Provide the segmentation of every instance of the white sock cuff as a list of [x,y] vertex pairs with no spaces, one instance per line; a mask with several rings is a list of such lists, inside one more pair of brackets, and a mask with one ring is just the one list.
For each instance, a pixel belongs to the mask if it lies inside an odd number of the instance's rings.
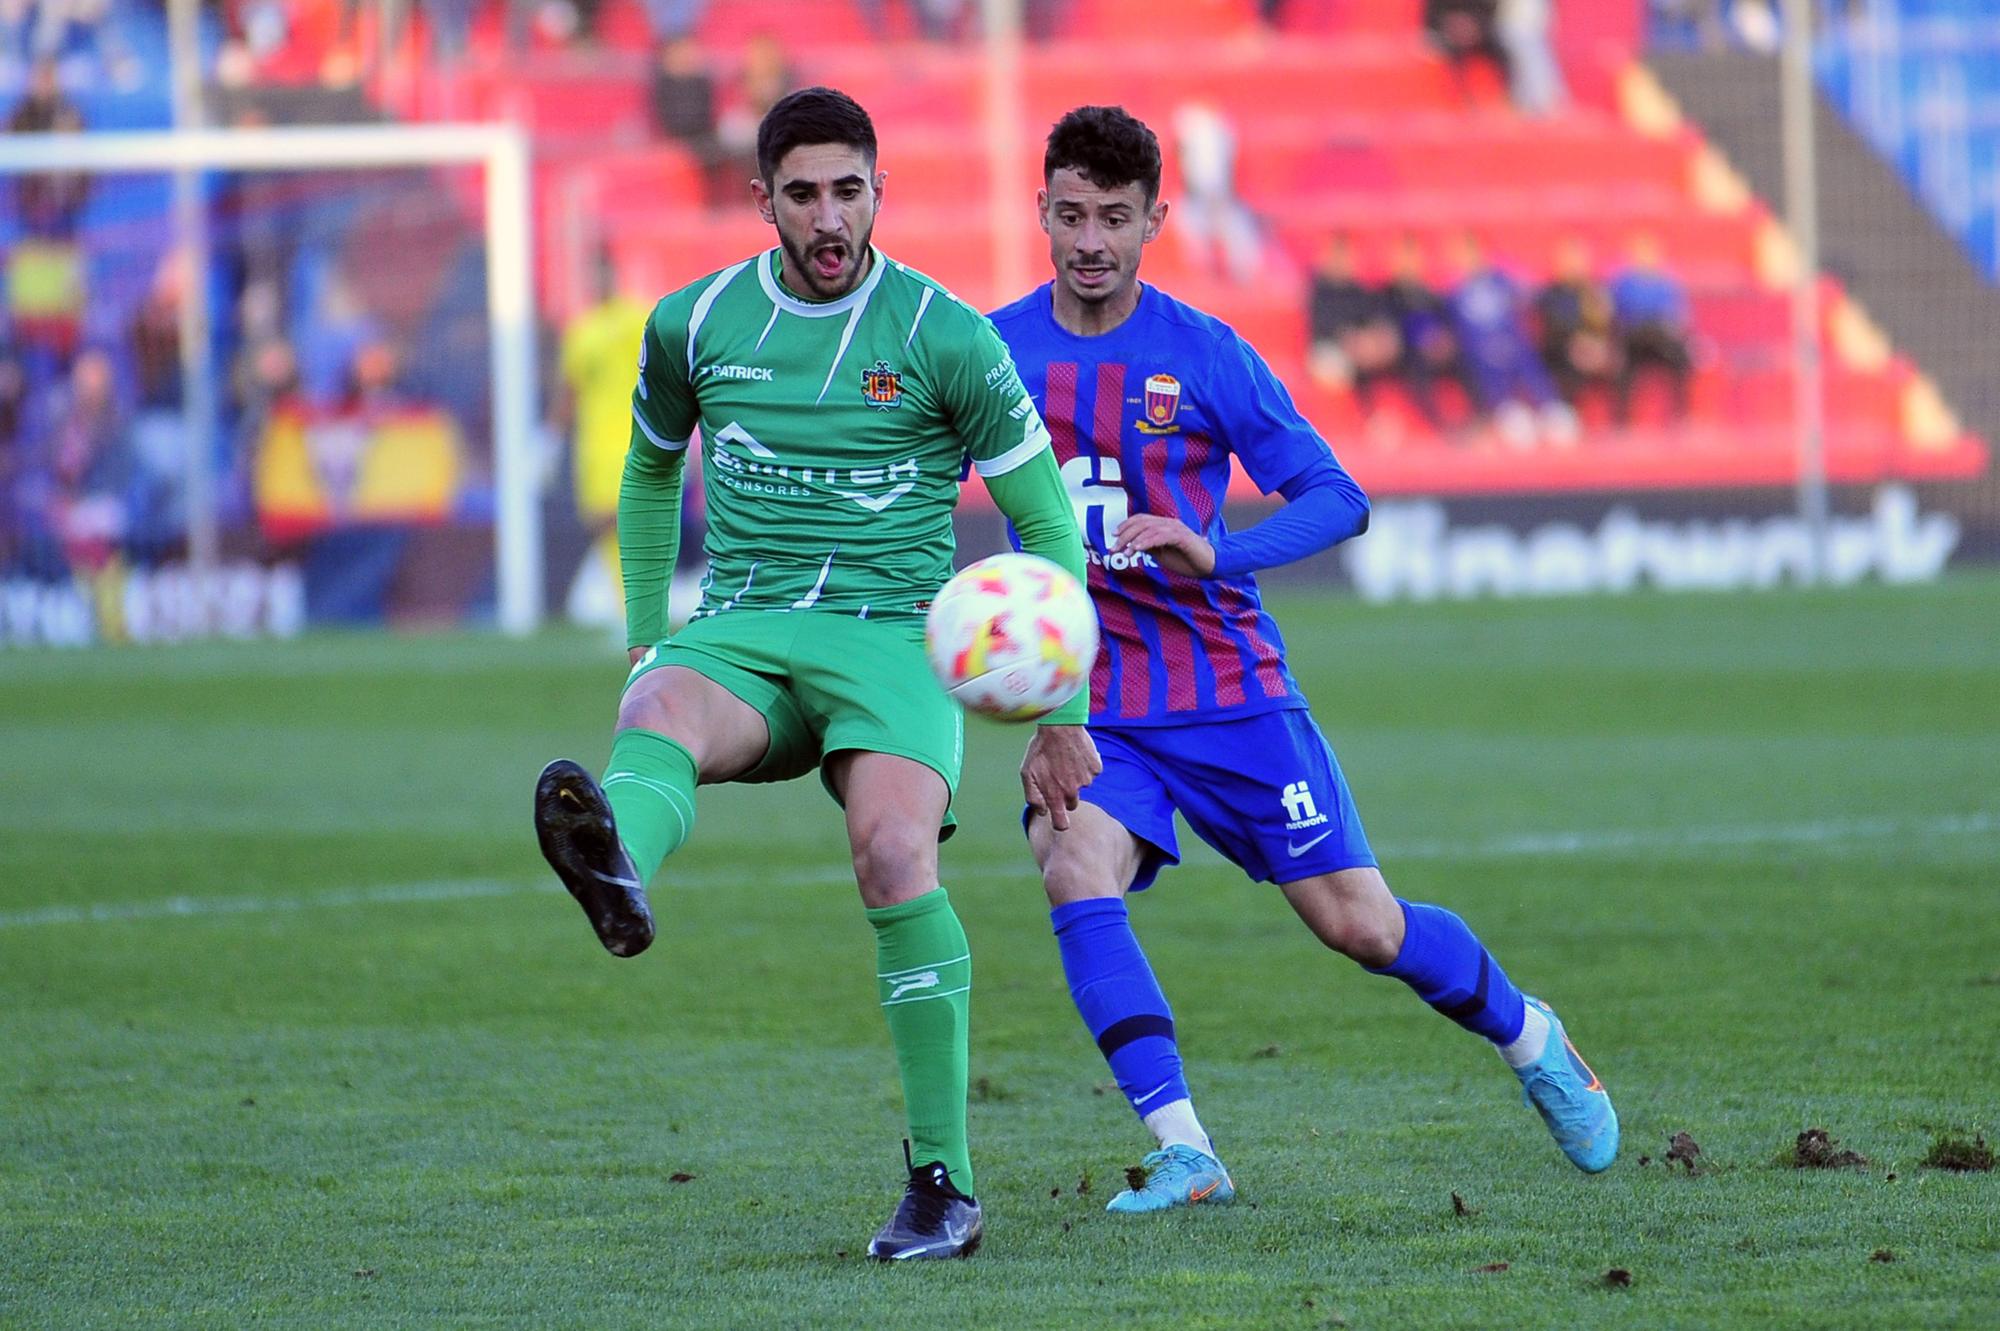
[[1518,1070],[1538,1060],[1546,1050],[1554,1026],[1545,1014],[1533,1004],[1526,1004],[1524,1011],[1524,1023],[1520,1035],[1510,1043],[1496,1046],[1501,1057],[1510,1067]]
[[1152,1132],[1160,1146],[1187,1145],[1213,1157],[1214,1153],[1212,1144],[1195,1113],[1190,1098],[1181,1098],[1143,1115],[1144,1125]]

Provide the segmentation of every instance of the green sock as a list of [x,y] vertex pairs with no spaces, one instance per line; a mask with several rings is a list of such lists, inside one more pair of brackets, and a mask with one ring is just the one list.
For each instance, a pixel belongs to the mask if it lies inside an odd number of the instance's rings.
[[657,732],[630,728],[616,734],[601,784],[611,805],[621,839],[636,868],[642,883],[650,880],[663,861],[684,843],[694,826],[697,765],[687,747]]
[[864,912],[876,931],[879,994],[900,1065],[913,1157],[918,1165],[940,1160],[948,1168],[953,1185],[968,1196],[975,1194],[967,1140],[970,960],[966,936],[942,886],[914,900]]

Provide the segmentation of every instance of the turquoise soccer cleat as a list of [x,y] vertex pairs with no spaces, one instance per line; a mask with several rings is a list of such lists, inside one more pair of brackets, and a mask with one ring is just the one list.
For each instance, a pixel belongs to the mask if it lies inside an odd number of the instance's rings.
[[1571,1044],[1561,1022],[1549,1005],[1536,998],[1526,997],[1550,1021],[1550,1036],[1541,1058],[1515,1071],[1524,1087],[1524,1101],[1538,1111],[1558,1145],[1572,1163],[1589,1174],[1607,1169],[1616,1157],[1619,1143],[1619,1126],[1615,1110],[1601,1082]]
[[1222,1162],[1192,1147],[1175,1144],[1145,1155],[1136,1173],[1143,1173],[1143,1184],[1120,1192],[1107,1205],[1108,1212],[1128,1214],[1154,1212],[1199,1204],[1220,1206],[1234,1201],[1236,1191]]

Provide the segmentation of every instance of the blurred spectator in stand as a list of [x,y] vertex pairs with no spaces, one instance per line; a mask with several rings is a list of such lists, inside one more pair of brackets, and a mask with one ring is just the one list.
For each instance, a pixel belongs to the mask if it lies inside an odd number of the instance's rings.
[[669,44],[691,35],[708,8],[709,0],[646,0],[646,9],[655,37],[663,43]]
[[1425,0],[1423,14],[1424,25],[1436,49],[1449,63],[1462,98],[1468,94],[1467,71],[1472,61],[1485,61],[1504,84],[1511,81],[1508,53],[1498,40],[1497,23],[1498,0]]
[[[86,172],[59,170],[21,174],[0,186],[0,196],[19,221],[22,235],[0,255],[6,291],[6,321],[11,323],[17,349],[26,360],[30,381],[45,380],[64,372],[75,350],[85,304],[85,262],[76,232],[92,186]],[[11,133],[77,132],[84,128],[81,115],[60,88],[56,60],[45,56],[34,63],[28,89],[7,120],[5,130]]]
[[1518,448],[1531,447],[1539,434],[1560,445],[1574,444],[1577,436],[1576,414],[1557,394],[1529,336],[1526,318],[1527,304],[1520,286],[1505,271],[1488,261],[1476,237],[1467,232],[1454,239],[1451,258],[1461,281],[1449,300],[1464,357],[1481,409],[1490,415],[1503,441]]
[[1657,49],[1712,50],[1721,47],[1721,0],[1648,0],[1648,45]]
[[0,579],[7,577],[15,567],[22,523],[17,507],[18,486],[23,470],[22,419],[27,408],[28,384],[25,368],[9,347],[0,343]]
[[[593,544],[578,578],[615,589],[621,586],[615,524],[624,457],[632,434],[631,401],[634,351],[648,316],[648,307],[621,288],[615,263],[608,252],[599,256],[594,275],[594,301],[571,318],[562,332],[560,356],[561,383],[554,415],[559,426],[568,426],[572,443],[572,475],[577,513]],[[608,612],[623,604],[620,595],[592,598]]]
[[1617,381],[1621,359],[1611,297],[1592,272],[1589,252],[1582,239],[1568,236],[1557,245],[1549,281],[1536,298],[1543,361],[1563,398],[1574,408],[1587,390],[1610,391]]
[[1553,0],[1499,0],[1495,32],[1500,45],[1505,49],[1510,73],[1510,94],[1515,108],[1526,116],[1543,117],[1560,111],[1567,100],[1567,91],[1550,39]]
[[718,130],[721,149],[721,167],[727,187],[719,193],[723,199],[741,199],[757,170],[756,141],[758,126],[771,107],[795,87],[795,76],[775,35],[759,32],[746,42],[738,78],[730,90]]
[[1311,284],[1309,320],[1311,343],[1309,367],[1315,381],[1330,392],[1352,391],[1363,412],[1374,411],[1377,384],[1395,374],[1402,357],[1402,341],[1387,293],[1362,283],[1356,275],[1351,241],[1343,235],[1330,236],[1317,262]]
[[[902,0],[915,27],[924,39],[932,41],[953,41],[962,36],[967,8],[966,0]],[[886,32],[889,28],[889,0],[857,0],[864,24],[873,32]],[[1024,10],[1024,27],[1030,27],[1034,16],[1025,10],[1034,8],[1031,2]]]
[[124,412],[116,398],[114,365],[109,354],[93,347],[78,353],[67,384],[55,398],[44,460],[47,532],[59,542],[62,564],[72,570],[99,570],[119,553],[129,527],[129,500],[135,477]]
[[1619,415],[1621,422],[1629,419],[1632,393],[1639,371],[1653,367],[1667,374],[1671,382],[1675,415],[1687,414],[1691,360],[1687,293],[1680,280],[1665,268],[1660,241],[1649,232],[1639,232],[1631,241],[1628,266],[1614,276],[1609,287],[1624,362],[1618,383]]
[[165,557],[185,526],[181,500],[185,468],[185,434],[179,317],[187,282],[187,263],[183,252],[173,251],[162,260],[149,293],[133,316],[129,331],[136,401],[130,436],[135,468],[130,546],[136,561],[149,564]]
[[231,372],[232,388],[237,414],[236,445],[233,465],[244,478],[275,413],[296,406],[301,388],[296,358],[289,343],[273,330],[248,339]]
[[7,477],[11,475],[10,464],[19,460],[15,451],[27,402],[28,384],[25,369],[10,347],[0,342],[0,492],[4,492]]
[[111,0],[0,0],[0,84],[11,85],[19,75],[18,61],[50,58],[69,70],[71,79],[128,92],[146,76],[110,17]]
[[[74,236],[92,184],[87,172],[55,170],[20,175],[14,182],[15,205],[26,230],[37,236],[66,241]],[[34,63],[27,90],[10,115],[5,128],[10,133],[81,132],[85,126],[80,112],[60,88],[57,61],[45,56]]]
[[129,331],[138,401],[141,411],[150,407],[179,410],[182,392],[181,373],[180,306],[185,286],[186,262],[178,250],[163,257],[148,293],[133,315]]
[[1186,102],[1174,111],[1174,125],[1183,196],[1175,202],[1179,231],[1193,267],[1206,273],[1220,270],[1239,285],[1255,280],[1263,263],[1263,239],[1256,218],[1238,196],[1235,183],[1237,148],[1236,131],[1222,112],[1203,102]]
[[411,405],[411,399],[403,387],[401,358],[386,338],[376,337],[366,342],[357,349],[350,368],[347,389],[340,408],[343,413],[375,418]]
[[704,54],[694,37],[684,36],[668,40],[662,48],[652,81],[651,104],[655,127],[662,135],[679,141],[690,151],[702,169],[706,195],[711,202],[722,202],[734,198],[734,188],[720,168],[726,160],[718,135],[715,86]]
[[381,340],[383,333],[377,321],[366,311],[349,281],[336,271],[326,274],[318,301],[310,302],[306,317],[296,322],[301,338],[297,350],[300,372],[306,396],[317,405],[334,405],[350,394],[352,365],[361,348]]
[[1440,386],[1455,386],[1466,398],[1470,396],[1463,359],[1445,300],[1426,281],[1424,255],[1415,235],[1400,236],[1392,253],[1391,279],[1384,290],[1388,306],[1397,328],[1402,350],[1399,368],[1418,409],[1433,428],[1444,429],[1446,422],[1438,391]]
[[431,35],[431,53],[441,64],[454,65],[463,61],[469,50],[471,28],[478,0],[422,0],[422,7]]

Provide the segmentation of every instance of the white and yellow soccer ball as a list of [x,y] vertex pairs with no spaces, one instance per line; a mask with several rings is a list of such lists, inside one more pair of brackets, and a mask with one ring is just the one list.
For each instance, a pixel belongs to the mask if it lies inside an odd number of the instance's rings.
[[1098,646],[1098,623],[1088,592],[1071,573],[1043,558],[1021,552],[983,558],[960,571],[942,588],[928,612],[925,647],[939,684],[969,711],[1002,721],[1023,722],[1042,718],[1068,701],[1087,683]]

